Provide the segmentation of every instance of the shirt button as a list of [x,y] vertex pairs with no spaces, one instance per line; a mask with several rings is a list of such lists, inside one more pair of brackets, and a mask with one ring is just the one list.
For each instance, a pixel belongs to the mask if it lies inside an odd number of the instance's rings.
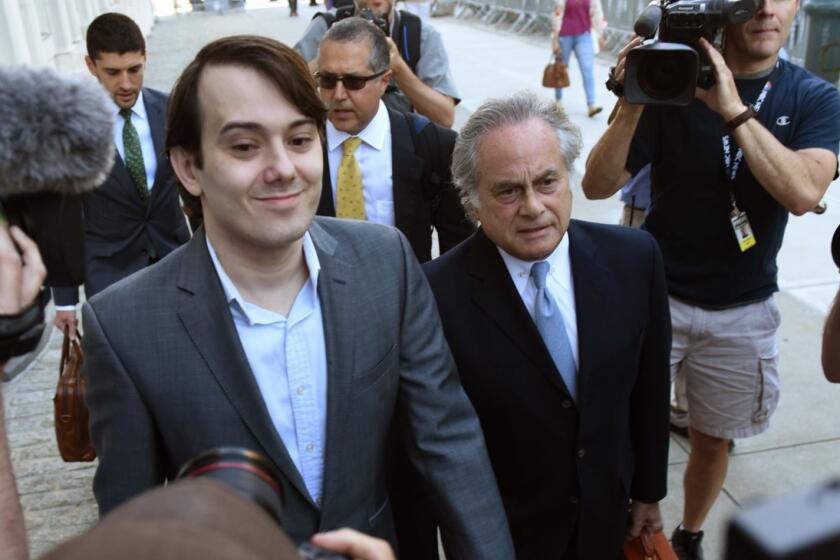
[[306,386],[302,385],[298,387],[297,387],[296,391],[298,395],[303,395],[305,392],[305,387]]
[[564,399],[561,403],[561,407],[565,409],[571,408],[572,405],[572,401],[568,399]]
[[305,446],[305,451],[307,452],[311,452],[313,451],[315,447],[313,443],[310,443]]
[[582,448],[577,451],[577,457],[579,458],[583,458],[585,455],[585,450]]
[[578,504],[578,497],[574,496],[570,496],[569,498],[569,502],[572,504]]
[[316,497],[316,503],[318,506],[322,506],[323,502],[323,498],[322,497],[318,497],[317,499]]

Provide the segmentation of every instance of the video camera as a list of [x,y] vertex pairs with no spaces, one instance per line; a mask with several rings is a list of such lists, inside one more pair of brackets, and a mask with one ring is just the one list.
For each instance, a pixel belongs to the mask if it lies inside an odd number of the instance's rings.
[[[99,186],[106,178],[114,160],[112,103],[100,85],[82,78],[61,76],[52,70],[9,67],[0,67],[0,216],[9,224],[18,226],[36,242],[47,270],[46,285],[52,287],[77,286],[85,281],[85,239],[82,196]],[[49,299],[49,292],[44,291],[34,305],[18,314],[0,316],[0,362],[33,350],[37,345],[43,332],[44,309]]]
[[694,99],[696,86],[707,89],[715,84],[714,70],[708,58],[699,46],[699,39],[703,38],[714,44],[725,26],[745,23],[753,17],[758,7],[758,0],[655,0],[641,13],[634,26],[635,33],[646,40],[643,44],[631,50],[626,59],[624,93],[628,102],[638,104],[687,105]]

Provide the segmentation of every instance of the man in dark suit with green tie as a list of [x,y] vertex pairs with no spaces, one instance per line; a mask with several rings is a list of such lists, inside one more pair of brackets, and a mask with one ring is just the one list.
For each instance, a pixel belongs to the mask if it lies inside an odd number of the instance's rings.
[[[142,86],[146,62],[145,43],[142,32],[133,20],[123,14],[107,13],[99,16],[88,27],[86,38],[88,54],[85,59],[88,70],[102,84],[114,101],[115,125],[113,133],[117,151],[111,173],[101,187],[85,196],[84,203],[86,274],[85,293],[88,298],[117,281],[155,262],[189,239],[189,229],[180,206],[176,180],[168,158],[164,155],[165,123],[168,95]],[[68,329],[74,336],[77,322],[78,286],[53,288],[56,311],[55,325],[63,330]]]

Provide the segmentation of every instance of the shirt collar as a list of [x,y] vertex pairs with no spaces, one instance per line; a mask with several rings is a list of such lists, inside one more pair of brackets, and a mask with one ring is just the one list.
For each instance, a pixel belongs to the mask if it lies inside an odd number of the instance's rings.
[[[148,120],[147,113],[143,96],[143,91],[141,88],[135,103],[131,108],[132,114],[132,118],[136,117],[146,121]],[[113,104],[115,117],[120,117],[121,108],[115,103]]]
[[[364,143],[378,151],[383,150],[387,134],[390,129],[390,122],[386,106],[380,98],[377,112],[369,124],[357,135]],[[343,131],[336,129],[332,123],[327,121],[327,140],[328,150],[332,151],[340,148],[345,140],[353,135]]]
[[[232,309],[236,308],[250,324],[270,323],[285,319],[280,315],[247,302],[241,295],[233,282],[226,272],[218,259],[217,254],[208,237],[205,236],[208,251],[224,292],[227,303]],[[314,289],[317,289],[320,267],[320,262],[314,244],[308,231],[303,235],[303,247],[304,257],[309,273],[309,281]]]
[[[569,233],[568,229],[556,248],[548,257],[543,260],[550,264],[549,275],[558,280],[561,284],[565,284],[562,279],[570,276],[571,268],[569,246]],[[522,293],[526,286],[530,276],[531,269],[534,263],[539,261],[525,261],[515,257],[506,252],[502,248],[497,246],[499,252],[519,293]]]

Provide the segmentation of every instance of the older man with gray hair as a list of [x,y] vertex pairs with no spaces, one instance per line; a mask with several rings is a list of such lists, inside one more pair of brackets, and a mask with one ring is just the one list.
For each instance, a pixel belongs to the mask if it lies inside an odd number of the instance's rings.
[[557,558],[617,558],[626,537],[663,528],[658,503],[665,496],[668,447],[670,324],[661,255],[655,242],[645,231],[571,220],[570,172],[581,147],[581,134],[556,103],[540,100],[529,92],[507,98],[486,101],[462,128],[453,153],[453,177],[468,213],[481,227],[472,237],[424,267],[437,301],[445,333],[465,388],[479,416],[508,517],[518,559]]

